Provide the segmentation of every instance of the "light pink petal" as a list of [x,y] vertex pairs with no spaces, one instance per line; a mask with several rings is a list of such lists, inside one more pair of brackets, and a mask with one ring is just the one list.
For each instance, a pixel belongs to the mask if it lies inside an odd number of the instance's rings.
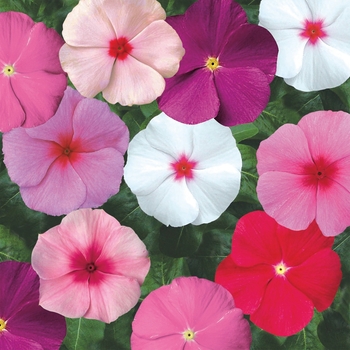
[[259,308],[251,315],[250,320],[259,327],[268,332],[278,336],[290,336],[302,330],[312,319],[314,306],[311,300],[288,282],[288,280],[282,277],[276,277],[268,284],[262,301]]
[[15,12],[9,11],[11,12],[2,12],[0,15],[0,40],[1,44],[0,51],[0,63],[5,65],[10,64],[14,64],[17,60],[21,54],[23,49],[26,45],[28,41],[31,30],[35,23],[30,17],[23,13]]
[[330,164],[339,159],[350,156],[350,150],[344,142],[346,140],[350,137],[350,114],[341,111],[337,112],[329,111],[316,111],[308,114],[299,121],[298,125],[303,131],[308,141],[311,154],[315,161],[320,160],[321,157],[326,164]]
[[317,198],[317,204],[316,221],[320,228],[320,229],[325,236],[335,236],[343,232],[350,224],[350,191],[335,181],[330,180],[324,185],[320,182],[318,187]]
[[193,170],[193,179],[187,180],[187,185],[190,192],[198,203],[199,209],[199,215],[191,224],[198,225],[214,221],[225,211],[238,194],[240,187],[241,174],[239,169],[232,163],[226,162],[228,163],[222,163],[203,170]]
[[161,95],[165,87],[165,83],[164,79],[157,71],[135,59],[129,54],[125,60],[116,60],[112,70],[110,82],[103,90],[103,97],[110,103],[114,104],[118,102],[122,105],[146,104],[151,102]]
[[161,74],[163,77],[168,78],[173,76],[179,70],[179,63],[185,52],[182,46],[181,40],[173,28],[167,23],[164,21],[160,20],[152,23],[148,26],[134,38],[130,42],[133,48],[130,54],[139,61],[151,67]]
[[173,334],[165,336],[160,338],[154,339],[147,339],[137,336],[134,331],[131,336],[131,345],[133,350],[149,350],[160,349],[175,350],[182,349],[185,343],[184,337],[180,334]]
[[[104,0],[95,0],[93,1],[80,1],[67,16],[63,24],[63,29],[62,34],[65,41],[68,45],[78,47],[103,48],[109,48],[109,41],[116,38],[116,34],[106,12],[103,4]],[[117,7],[113,10],[116,11]]]
[[62,146],[65,147],[70,144],[73,134],[72,116],[79,102],[83,100],[83,97],[75,90],[68,86],[65,91],[64,96],[55,115],[51,118],[45,123],[37,127],[27,129],[27,134],[33,138],[53,141]]
[[[130,188],[133,193],[137,195],[147,195],[155,190],[170,176],[174,174],[174,170],[169,165],[176,160],[168,154],[150,146],[149,142],[146,138],[145,131],[140,131],[133,139],[130,143],[128,151],[128,156],[127,163],[124,169],[124,180]],[[157,117],[155,117],[150,123],[151,124]]]
[[313,160],[310,153],[308,142],[308,135],[304,134],[303,128],[296,125],[289,124],[285,124],[269,137],[261,142],[257,151],[257,170],[260,175],[270,171],[276,171],[294,174],[307,174],[306,167],[313,164]]
[[149,194],[143,196],[139,195],[137,198],[139,204],[142,210],[148,215],[153,216],[162,223],[167,226],[170,225],[174,227],[178,227],[183,226],[192,222],[196,219],[199,214],[199,206],[196,200],[191,193],[188,188],[185,178],[175,180],[174,176],[170,176],[155,190]]
[[30,187],[21,187],[20,190],[23,200],[28,207],[34,210],[41,211],[50,215],[59,215],[66,214],[80,207],[86,198],[86,186],[71,165],[68,160],[64,160],[65,156],[61,156],[52,164],[43,180],[39,185]]
[[40,280],[40,295],[39,304],[47,310],[58,313],[66,317],[73,318],[79,318],[84,316],[89,308],[90,302],[89,286],[88,279],[84,280],[80,277],[81,272],[74,272],[58,278],[47,280]]
[[60,60],[64,71],[67,72],[70,79],[76,88],[83,96],[92,98],[108,86],[110,79],[113,66],[115,59],[108,54],[108,49],[96,47],[75,47],[64,44],[59,53]]
[[204,349],[202,348],[213,349],[217,348],[224,349],[242,349],[249,350],[252,339],[249,323],[243,316],[243,313],[240,309],[236,308],[228,312],[219,320],[203,330],[196,332],[195,340],[199,345],[198,349]]
[[131,1],[117,0],[107,0],[103,2],[103,8],[113,26],[118,38],[121,37],[126,37],[129,41],[154,21],[159,20],[165,20],[166,16],[165,12],[158,1],[152,0],[135,0]]
[[350,56],[328,45],[319,39],[315,45],[310,44],[306,45],[304,52],[302,68],[300,72],[294,78],[285,79],[285,82],[299,90],[304,91],[312,91],[335,87],[340,85],[348,79],[350,75]]
[[94,99],[83,99],[77,106],[74,112],[73,121],[74,134],[72,146],[76,152],[87,152],[96,151],[107,147],[114,148],[122,154],[124,154],[128,146],[129,136],[129,132],[127,127],[123,121],[115,114],[110,109],[107,103]]
[[61,74],[63,71],[59,61],[58,53],[64,42],[60,35],[52,28],[47,28],[44,23],[41,22],[34,25],[30,32],[30,36],[28,41],[15,65],[15,71],[23,74],[38,71],[45,71],[49,73]]
[[8,77],[1,73],[0,74],[0,96],[2,96],[2,101],[0,104],[0,132],[7,132],[14,128],[22,125],[25,119],[25,114],[20,102],[12,88],[11,82],[11,78]]
[[299,230],[306,229],[315,218],[316,214],[316,198],[317,188],[313,176],[305,175],[296,175],[277,171],[273,171],[262,174],[259,178],[257,186],[257,192],[258,198],[267,214],[274,218],[279,224],[293,230]]
[[312,256],[302,264],[287,271],[286,276],[289,282],[295,287],[311,299],[318,311],[323,311],[330,306],[333,301],[336,294],[342,278],[340,259],[336,253],[330,249],[322,249]]
[[71,161],[72,166],[86,187],[86,200],[78,207],[98,207],[107,201],[109,197],[117,193],[119,189],[123,173],[124,159],[120,152],[113,148],[106,148],[95,152],[85,153],[79,153],[79,156],[77,160]]
[[120,229],[111,231],[109,236],[106,240],[102,250],[100,256],[96,261],[99,270],[105,273],[129,277],[137,280],[140,285],[142,284],[150,268],[150,260],[148,257],[148,253],[145,245],[131,228],[122,226],[121,225]]
[[51,151],[52,143],[48,141],[31,138],[27,133],[27,129],[21,128],[17,128],[3,135],[3,144],[4,162],[8,170],[9,175],[12,181],[16,183],[20,186],[37,186],[43,179],[52,163],[55,161],[56,157]]
[[127,312],[136,305],[141,294],[140,286],[135,279],[122,276],[107,274],[97,271],[90,275],[89,287],[89,291],[91,303],[88,310],[84,315],[85,318],[92,319],[96,319],[108,323],[115,321],[120,316]]
[[35,72],[20,74],[14,74],[11,78],[11,83],[14,91],[20,102],[26,114],[26,118],[22,126],[28,128],[42,124],[53,116],[56,112],[65,90],[67,86],[67,79],[65,74],[52,74],[45,71],[35,71]]

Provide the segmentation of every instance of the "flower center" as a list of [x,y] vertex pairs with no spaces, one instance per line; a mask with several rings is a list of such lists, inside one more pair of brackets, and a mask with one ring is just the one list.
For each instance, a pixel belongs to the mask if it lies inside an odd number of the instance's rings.
[[0,332],[4,330],[5,328],[6,330],[6,321],[1,318],[0,319]]
[[274,266],[276,274],[277,275],[283,276],[288,269],[288,267],[282,262],[280,262],[280,263]]
[[8,76],[10,76],[14,74],[15,72],[14,67],[11,65],[6,65],[3,69],[3,73]]
[[183,332],[183,337],[184,337],[186,341],[190,341],[194,339],[195,335],[195,333],[191,330],[189,329]]
[[191,179],[193,178],[193,174],[192,169],[196,166],[197,162],[191,161],[189,161],[187,157],[183,154],[178,161],[170,164],[175,171],[175,179],[180,179],[184,177]]
[[97,268],[95,264],[92,262],[90,264],[89,262],[86,266],[86,270],[90,273],[94,272]]
[[308,38],[311,43],[314,44],[316,43],[318,39],[323,37],[327,35],[326,34],[323,29],[323,21],[309,22],[311,21],[306,20],[304,30],[301,35],[306,38]]
[[131,44],[129,43],[125,37],[121,37],[118,39],[114,39],[109,42],[109,50],[108,52],[110,56],[116,58],[120,60],[124,60],[132,50],[133,48]]
[[70,148],[68,147],[67,147],[63,150],[63,154],[69,156],[69,155],[71,152]]
[[219,66],[219,62],[218,58],[213,57],[209,57],[205,64],[207,68],[211,70],[211,71],[215,71]]

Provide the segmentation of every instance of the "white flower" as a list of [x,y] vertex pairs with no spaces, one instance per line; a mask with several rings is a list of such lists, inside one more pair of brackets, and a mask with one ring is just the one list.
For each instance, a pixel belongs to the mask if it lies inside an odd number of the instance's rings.
[[147,214],[153,216],[164,224],[179,227],[190,223],[197,225],[214,221],[223,213],[238,194],[240,186],[242,160],[234,138],[229,128],[221,125],[213,119],[196,125],[183,124],[172,119],[162,113],[151,120],[146,129],[139,132],[129,144],[127,163],[124,170],[125,181],[135,195],[142,210]]
[[262,0],[260,6],[259,24],[269,30],[278,44],[279,50],[276,75],[284,78],[286,83],[302,91],[312,91],[335,87],[340,85],[346,81],[350,75],[350,0]]

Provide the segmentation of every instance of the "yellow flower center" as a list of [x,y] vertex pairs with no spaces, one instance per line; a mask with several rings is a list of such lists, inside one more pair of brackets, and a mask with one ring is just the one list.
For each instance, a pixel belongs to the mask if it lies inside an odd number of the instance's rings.
[[285,273],[288,269],[288,267],[282,262],[274,266],[276,274],[279,275],[284,275]]
[[3,69],[3,73],[8,76],[10,76],[14,74],[15,72],[14,67],[10,65],[6,65]]
[[195,333],[191,330],[189,329],[183,332],[183,336],[187,342],[188,341],[193,340],[195,336]]
[[209,57],[207,61],[206,62],[206,67],[212,71],[215,71],[219,66],[219,60],[217,58],[213,57]]
[[0,332],[4,330],[5,328],[6,330],[6,321],[0,318]]

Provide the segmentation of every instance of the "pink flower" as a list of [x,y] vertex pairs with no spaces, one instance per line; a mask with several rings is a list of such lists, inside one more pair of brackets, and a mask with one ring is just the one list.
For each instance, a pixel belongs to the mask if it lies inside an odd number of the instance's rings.
[[118,102],[123,105],[142,104],[153,102],[164,90],[165,86],[164,77],[171,77],[178,71],[179,62],[184,54],[181,41],[175,31],[164,20],[166,16],[165,12],[159,3],[154,0],[86,0],[80,2],[67,17],[63,25],[63,36],[66,42],[59,53],[62,66],[77,89],[83,96],[92,97],[102,91],[103,96],[110,104]]
[[62,98],[67,85],[67,78],[61,67],[57,53],[63,44],[63,40],[53,29],[49,29],[42,23],[36,23],[29,17],[23,13],[11,12],[2,12],[0,16],[0,116],[0,132],[6,132],[19,126],[30,127],[42,124],[54,115]]
[[233,235],[231,254],[220,263],[216,272],[215,281],[223,286],[232,294],[237,306],[246,314],[250,314],[250,320],[262,329],[278,336],[289,336],[302,330],[312,319],[315,307],[320,312],[328,308],[334,299],[342,278],[340,258],[331,248],[335,238],[329,237],[324,237],[315,222],[304,231],[292,231],[277,224],[275,220],[262,211],[256,211],[247,214],[238,221]]
[[55,116],[43,125],[29,129],[19,128],[3,135],[3,143],[4,161],[7,167],[10,178],[20,186],[20,191],[25,204],[32,209],[44,212],[51,215],[62,215],[81,207],[96,207],[101,205],[111,196],[118,192],[123,172],[124,161],[123,156],[127,148],[129,135],[127,127],[115,114],[111,112],[107,104],[98,100],[87,99],[71,88],[67,88],[61,104]]
[[297,125],[285,124],[266,140],[262,141],[257,152],[259,178],[257,188],[257,195],[265,211],[276,220],[279,224],[294,230],[302,230],[307,228],[314,219],[325,236],[334,236],[343,232],[350,223],[350,150],[348,143],[350,132],[350,115],[344,112],[320,111],[311,113],[303,117]]
[[233,299],[229,292],[214,282],[196,277],[182,277],[174,279],[170,285],[165,285],[150,293],[141,304],[132,324],[133,332],[131,338],[131,350],[180,349],[186,350],[195,349],[210,349],[231,350],[236,349],[249,350],[252,338],[248,321],[244,319],[242,311],[236,307]]
[[32,268],[30,264],[12,261],[0,262],[0,349],[5,350],[9,350],[13,349],[20,350],[28,349],[43,350],[58,350],[66,334],[66,327],[65,320],[62,316],[43,309],[39,304],[39,280],[38,276]]
[[59,313],[67,317],[74,318],[84,317],[90,319],[96,319],[109,323],[128,311],[137,303],[140,296],[140,287],[150,267],[150,263],[145,246],[132,229],[128,227],[121,226],[119,222],[102,210],[82,209],[68,214],[59,225],[40,235],[32,253],[32,264],[34,269],[40,277],[40,303],[45,309]]

